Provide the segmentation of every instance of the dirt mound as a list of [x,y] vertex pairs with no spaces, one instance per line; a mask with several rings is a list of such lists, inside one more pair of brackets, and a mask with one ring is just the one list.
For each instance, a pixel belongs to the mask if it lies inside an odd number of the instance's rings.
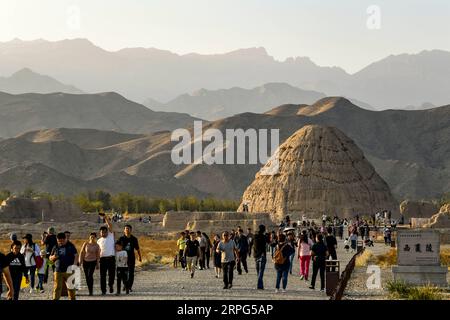
[[[306,213],[309,217],[320,217],[323,213],[349,217],[357,214],[361,215],[374,213],[381,210],[391,210],[395,216],[398,207],[386,183],[376,172],[372,165],[367,161],[362,152],[353,141],[336,128],[313,125],[308,125],[297,131],[279,147],[279,171],[274,175],[265,175],[261,174],[270,168],[271,162],[261,169],[254,181],[243,194],[243,202],[248,204],[250,212],[270,212],[275,219],[280,219],[286,214]],[[239,210],[243,209],[242,203]]]
[[404,217],[406,222],[411,218],[429,218],[435,214],[439,210],[438,206],[430,202],[422,201],[416,201],[404,200],[400,205],[400,212]]

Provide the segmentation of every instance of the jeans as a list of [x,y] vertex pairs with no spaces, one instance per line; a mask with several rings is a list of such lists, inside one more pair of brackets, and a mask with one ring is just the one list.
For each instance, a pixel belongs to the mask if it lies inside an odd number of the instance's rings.
[[233,279],[233,272],[235,264],[235,261],[229,261],[231,262],[222,263],[223,275],[223,281],[225,286],[227,287],[230,285],[232,285]]
[[241,262],[245,272],[248,273],[247,260],[247,252],[242,252],[244,253],[240,253],[239,256],[240,258],[237,264],[237,268],[238,274],[242,274]]
[[290,257],[289,255],[289,260],[290,264],[289,269],[289,273],[292,274],[293,262],[295,255],[295,251]]
[[131,290],[134,283],[135,265],[135,259],[131,260],[129,258],[128,263],[128,272],[127,277],[128,285],[128,289]]
[[186,261],[184,257],[184,250],[179,250],[179,261],[181,265],[181,266],[183,269],[186,268]]
[[282,267],[276,268],[277,275],[276,282],[276,289],[279,289],[281,280],[283,280],[282,283],[283,290],[284,289],[286,289],[287,285],[289,271],[290,267],[288,266],[284,266]]
[[37,289],[42,290],[44,290],[43,287],[44,280],[45,274],[38,273],[38,282]]
[[88,288],[89,294],[93,295],[93,286],[94,280],[93,276],[96,268],[97,262],[98,261],[84,261],[83,264],[83,268],[85,276],[86,282]]
[[125,290],[128,295],[129,290],[128,271],[128,267],[124,267],[126,268],[117,268],[117,293],[120,294],[121,290],[121,284],[123,283],[124,287],[125,285]]
[[29,266],[31,267],[26,267],[26,273],[28,274],[30,281],[30,288],[34,289],[35,285],[35,278],[36,266]]
[[199,260],[200,269],[204,269],[206,268],[205,263],[206,247],[200,247],[201,254]]
[[47,283],[48,281],[49,268],[51,268],[54,274],[55,270],[55,265],[53,264],[47,264],[45,268],[44,283]]
[[112,289],[114,285],[115,275],[115,259],[114,255],[109,257],[101,257],[100,260],[100,276],[101,290],[103,294],[106,294],[106,276],[108,272],[108,283],[110,290]]
[[265,267],[267,260],[266,255],[262,255],[261,257],[257,258],[255,258],[256,269],[258,277],[257,288],[260,289],[264,289],[263,279],[265,268]]

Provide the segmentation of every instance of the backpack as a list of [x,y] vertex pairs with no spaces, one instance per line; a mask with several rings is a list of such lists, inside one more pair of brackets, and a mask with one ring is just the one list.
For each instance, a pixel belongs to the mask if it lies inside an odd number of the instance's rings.
[[283,265],[286,261],[286,257],[283,256],[282,251],[287,244],[286,242],[281,248],[279,246],[276,250],[274,255],[273,262],[277,265]]
[[35,260],[36,268],[39,269],[41,268],[43,264],[43,260],[41,256],[35,256],[34,258]]

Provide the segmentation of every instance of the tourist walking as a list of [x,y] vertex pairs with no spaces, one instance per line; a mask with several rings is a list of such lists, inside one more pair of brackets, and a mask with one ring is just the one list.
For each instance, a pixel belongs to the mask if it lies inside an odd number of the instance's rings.
[[294,250],[292,253],[289,257],[289,273],[292,275],[293,262],[295,257],[296,250],[295,249],[297,245],[296,243],[295,236],[293,232],[288,232],[287,236],[287,240],[291,246]]
[[205,265],[206,251],[207,245],[206,238],[202,235],[201,231],[197,231],[197,241],[199,242],[200,248],[200,256],[198,262],[199,266],[199,270],[203,270],[207,267]]
[[210,261],[211,253],[210,255],[211,249],[211,243],[210,239],[206,233],[204,232],[202,232],[202,236],[203,236],[206,242],[205,255],[205,268],[208,269],[210,268]]
[[[46,234],[43,234],[43,238],[41,242],[41,243],[45,248],[47,255],[48,259],[52,250],[57,244],[57,240],[54,227],[49,227]],[[54,274],[55,268],[54,264],[50,263],[46,266],[46,267],[44,279],[44,283],[47,283],[48,279],[49,268],[51,267]]]
[[253,250],[253,254],[255,261],[257,276],[257,289],[264,290],[264,285],[263,280],[266,262],[268,261],[266,256],[267,252],[266,248],[269,242],[268,236],[265,231],[266,231],[266,227],[263,225],[259,225],[258,232],[254,235]]
[[251,257],[251,254],[254,240],[254,236],[251,228],[248,228],[247,230],[247,234],[248,246],[249,250],[248,253],[248,257]]
[[40,261],[40,248],[37,244],[33,242],[32,235],[27,233],[23,238],[24,242],[21,248],[21,254],[23,254],[25,259],[26,271],[29,277],[30,281],[30,288],[29,292],[32,293],[35,287],[36,262],[36,260]]
[[[332,260],[337,260],[337,241],[335,237],[332,233],[332,228],[330,227],[329,226],[327,230],[328,234],[325,239],[325,241],[327,248],[328,253]],[[335,267],[332,267],[331,270],[332,271],[334,272],[335,271]],[[335,263],[331,263],[334,265],[335,265]]]
[[217,248],[217,252],[221,253],[221,259],[223,274],[223,279],[224,285],[223,289],[231,289],[233,281],[233,271],[235,266],[236,260],[239,256],[239,253],[237,249],[236,245],[234,241],[230,239],[230,235],[228,231],[224,231],[222,235],[222,240],[219,244]]
[[310,262],[311,258],[311,254],[310,253],[313,242],[308,236],[306,231],[305,229],[302,233],[298,242],[298,255],[300,263],[300,277],[303,281],[303,278],[306,282],[308,279]]
[[97,241],[100,248],[100,282],[102,295],[106,295],[107,291],[106,282],[106,278],[108,274],[108,280],[109,292],[112,294],[114,291],[114,283],[116,271],[115,258],[115,242],[114,235],[111,222],[109,218],[105,215],[104,220],[107,225],[100,227],[100,237]]
[[217,233],[214,237],[212,248],[211,252],[213,257],[214,269],[216,278],[219,278],[221,273],[222,268],[221,259],[221,253],[219,252],[217,252],[217,248],[220,242],[220,237]]
[[277,272],[276,285],[275,291],[277,294],[280,290],[280,284],[282,279],[282,292],[286,292],[286,290],[290,265],[290,256],[294,253],[295,255],[295,250],[287,239],[285,234],[278,234],[278,242],[274,256],[273,260],[276,272]]
[[275,232],[276,231],[272,231],[270,235],[270,245],[271,255],[272,259],[273,259],[276,246],[277,246],[277,236]]
[[244,268],[245,273],[248,273],[247,258],[249,249],[248,248],[248,240],[244,233],[242,229],[238,229],[238,234],[236,238],[235,239],[236,247],[238,252],[237,271],[240,276],[242,273],[242,267]]
[[13,300],[19,300],[20,289],[22,281],[22,277],[26,277],[26,283],[29,284],[29,278],[27,272],[25,261],[25,258],[23,254],[21,254],[21,249],[22,245],[21,242],[16,240],[11,245],[11,252],[6,256],[9,264],[9,270],[11,277],[14,290]]
[[88,289],[89,293],[89,297],[93,295],[93,291],[94,277],[95,270],[100,268],[100,247],[97,242],[97,236],[94,232],[90,234],[88,241],[83,243],[80,253],[79,262],[80,266],[83,268]]
[[191,278],[193,278],[195,273],[195,266],[197,263],[198,259],[201,254],[200,249],[200,245],[198,241],[194,232],[190,232],[190,239],[186,241],[186,245],[184,253],[184,258],[186,261],[188,270],[189,270]]
[[[138,240],[132,233],[132,226],[128,224],[124,228],[123,235],[118,239],[122,244],[123,248],[127,253],[128,260],[127,263],[128,270],[127,277],[128,284],[127,287],[130,292],[132,292],[132,288],[134,283],[135,270],[136,260],[136,256],[135,252],[137,252],[139,262],[142,262],[142,258]],[[126,288],[123,289],[126,290]]]
[[6,294],[6,299],[8,300],[12,300],[14,295],[14,291],[12,279],[11,274],[9,268],[9,261],[7,256],[0,252],[0,297],[3,291],[3,288],[1,284],[2,282],[2,277],[6,285],[8,290]]
[[325,262],[328,255],[327,248],[324,243],[322,234],[317,234],[316,241],[311,248],[311,255],[313,263],[313,273],[311,281],[311,285],[309,288],[315,290],[315,284],[317,275],[320,271],[320,277],[321,287],[320,291],[324,291],[325,283]]
[[349,239],[350,243],[351,251],[352,253],[356,251],[357,249],[357,243],[358,235],[356,230],[354,231],[353,231]]
[[180,233],[180,237],[177,241],[178,255],[178,259],[181,265],[181,269],[186,270],[186,262],[184,258],[184,252],[186,245],[186,241],[187,241],[185,232],[184,231]]
[[119,296],[121,292],[121,287],[123,283],[125,293],[129,295],[129,286],[128,275],[129,269],[128,264],[129,258],[127,252],[124,248],[123,244],[119,239],[115,244],[116,257],[117,277],[117,287],[116,296]]
[[[57,236],[57,244],[52,250],[49,259],[53,262],[55,266],[54,279],[53,296],[53,300],[59,300],[61,296],[63,285],[63,283],[67,283],[68,279],[72,274],[72,273],[67,272],[68,268],[73,265],[76,265],[78,261],[78,255],[75,246],[67,241],[65,233],[58,233]],[[75,300],[76,290],[75,288],[71,288],[67,288],[68,295],[70,300]]]
[[40,253],[41,260],[42,262],[40,267],[37,267],[37,274],[38,278],[37,291],[38,289],[40,293],[44,293],[44,287],[43,287],[45,275],[45,271],[47,268],[48,261],[46,252],[44,251],[46,250],[41,250]]

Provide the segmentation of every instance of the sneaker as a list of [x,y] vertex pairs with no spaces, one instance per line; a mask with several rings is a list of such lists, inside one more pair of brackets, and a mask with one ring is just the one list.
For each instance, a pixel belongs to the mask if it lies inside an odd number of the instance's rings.
[[40,289],[40,292],[42,295],[45,291],[42,289],[41,291]]
[[29,293],[32,294],[34,290],[33,288],[30,288]]
[[281,291],[282,293],[286,293],[287,292],[286,289],[282,289]]
[[194,273],[191,273],[191,278],[195,277],[194,276]]
[[120,296],[120,293],[116,293],[115,296]]
[[309,286],[309,289],[315,290],[315,287],[313,286]]
[[300,280],[303,280],[304,278],[304,276],[302,274],[300,277]]
[[228,286],[225,285],[223,288],[224,289],[228,289]]
[[229,284],[228,289],[231,289],[232,288],[232,284]]
[[130,292],[129,290],[126,290],[126,291],[127,296]]
[[275,293],[279,293],[279,289],[275,289]]
[[110,286],[109,291],[111,294],[115,292],[114,291],[113,287],[111,287]]
[[320,289],[320,292],[324,292],[324,289]]

